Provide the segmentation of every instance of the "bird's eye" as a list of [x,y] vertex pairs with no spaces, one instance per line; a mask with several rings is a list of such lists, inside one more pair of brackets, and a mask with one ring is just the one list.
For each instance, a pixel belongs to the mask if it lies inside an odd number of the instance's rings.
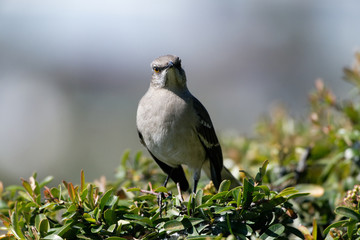
[[158,67],[153,67],[153,69],[155,73],[159,73],[160,72],[160,68]]

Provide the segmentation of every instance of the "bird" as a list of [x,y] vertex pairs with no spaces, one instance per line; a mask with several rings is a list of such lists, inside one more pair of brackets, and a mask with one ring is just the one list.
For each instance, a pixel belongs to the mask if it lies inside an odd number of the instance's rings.
[[151,63],[152,75],[149,88],[139,102],[136,115],[136,125],[140,141],[145,147],[158,165],[168,175],[163,185],[166,186],[170,177],[177,184],[179,184],[181,191],[187,191],[189,187],[182,165],[186,165],[193,173],[193,192],[196,193],[197,187],[201,174],[202,168],[218,190],[222,180],[227,179],[231,180],[231,188],[235,187],[240,184],[223,165],[223,161],[222,150],[209,114],[200,101],[191,94],[187,86],[187,79],[179,57],[174,55],[165,55],[157,58]]

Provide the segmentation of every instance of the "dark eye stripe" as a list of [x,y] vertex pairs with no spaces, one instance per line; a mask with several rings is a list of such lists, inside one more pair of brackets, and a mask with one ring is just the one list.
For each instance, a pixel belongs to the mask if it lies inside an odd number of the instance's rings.
[[156,73],[158,73],[165,69],[165,67],[154,66],[153,69]]

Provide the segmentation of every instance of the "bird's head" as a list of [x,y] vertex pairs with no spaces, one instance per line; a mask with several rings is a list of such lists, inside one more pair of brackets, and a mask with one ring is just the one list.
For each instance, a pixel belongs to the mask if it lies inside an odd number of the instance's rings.
[[178,56],[172,55],[166,55],[157,58],[151,63],[152,71],[153,71],[152,75],[151,86],[158,88],[166,88],[170,90],[177,90],[186,89],[186,76],[184,71],[181,66],[181,61]]

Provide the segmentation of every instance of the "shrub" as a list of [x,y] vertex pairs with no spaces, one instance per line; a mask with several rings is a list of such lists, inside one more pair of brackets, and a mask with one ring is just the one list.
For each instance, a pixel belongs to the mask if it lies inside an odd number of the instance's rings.
[[[214,191],[213,186],[190,195],[187,201],[181,201],[179,196],[173,195],[164,187],[159,187],[155,189],[142,190],[138,188],[128,189],[129,194],[122,189],[115,191],[111,186],[107,186],[108,190],[101,192],[98,187],[90,183],[85,183],[84,172],[81,173],[81,183],[79,187],[64,181],[62,185],[50,189],[45,186],[51,179],[50,177],[39,183],[36,179],[36,174],[27,181],[22,179],[22,186],[13,186],[6,188],[2,196],[3,200],[7,202],[5,208],[9,213],[2,212],[1,218],[4,225],[10,232],[1,239],[128,239],[163,239],[183,237],[190,239],[200,239],[204,237],[218,239],[231,236],[241,239],[252,236],[262,239],[270,239],[278,237],[286,238],[292,234],[302,237],[302,233],[291,225],[296,216],[289,200],[293,198],[307,195],[292,188],[287,188],[278,193],[261,184],[268,162],[266,161],[255,178],[244,178],[244,186],[229,190],[230,182],[226,180],[222,182],[218,193],[209,193]],[[163,194],[161,216],[157,198]]]
[[[54,188],[45,187],[52,180],[51,176],[38,183],[35,173],[29,180],[22,180],[22,186],[9,186],[4,188],[0,181],[0,217],[3,223],[2,229],[8,232],[1,239],[176,239],[180,238],[193,239],[285,239],[296,237],[303,239],[360,239],[360,211],[359,207],[360,191],[359,185],[360,167],[360,53],[356,53],[354,66],[344,69],[344,79],[354,86],[351,98],[345,101],[340,101],[321,79],[316,81],[315,90],[309,94],[310,111],[306,120],[296,120],[282,107],[277,108],[268,116],[261,119],[257,125],[255,138],[248,138],[237,136],[222,136],[221,141],[225,157],[234,160],[236,169],[247,169],[238,174],[244,185],[230,190],[228,181],[223,181],[218,192],[203,179],[199,185],[205,187],[194,194],[187,194],[184,202],[178,194],[176,185],[170,182],[167,189],[159,185],[166,177],[150,158],[143,157],[140,152],[131,157],[128,150],[124,155],[116,174],[116,181],[109,183],[103,180],[87,184],[82,171],[79,186],[65,182]],[[156,183],[153,187],[149,182]]]

